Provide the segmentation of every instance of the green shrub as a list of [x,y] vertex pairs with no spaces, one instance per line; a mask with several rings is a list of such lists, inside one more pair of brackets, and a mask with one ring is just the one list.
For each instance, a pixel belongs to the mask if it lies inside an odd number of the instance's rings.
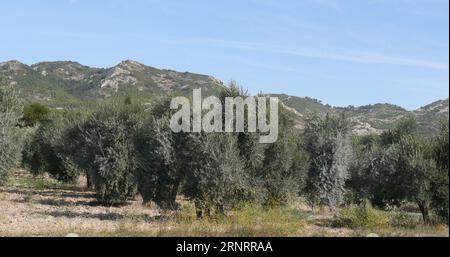
[[370,203],[367,201],[357,206],[353,206],[341,209],[340,214],[339,221],[341,225],[354,229],[362,228],[363,229],[369,229],[380,228],[389,226],[390,219],[388,215],[384,212],[374,209]]
[[393,214],[390,220],[390,224],[394,227],[405,228],[415,228],[418,224],[418,220],[409,214],[404,212],[401,212]]
[[37,103],[32,103],[25,106],[23,111],[23,115],[21,119],[21,120],[25,126],[34,126],[39,123],[43,121],[47,118],[50,113],[50,109],[47,107],[41,104]]
[[230,211],[227,216],[217,216],[200,220],[196,219],[195,209],[192,203],[184,204],[180,210],[174,213],[174,216],[161,224],[158,235],[163,236],[234,236],[240,237],[245,236],[255,237],[292,236],[297,235],[299,230],[307,224],[306,219],[306,215],[296,209],[286,206],[277,206],[268,208],[254,203],[248,202],[239,208],[236,208]]

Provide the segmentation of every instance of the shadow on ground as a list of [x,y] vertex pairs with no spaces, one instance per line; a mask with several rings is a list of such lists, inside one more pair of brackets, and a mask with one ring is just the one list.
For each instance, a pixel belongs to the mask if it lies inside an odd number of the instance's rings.
[[122,220],[126,219],[134,221],[144,221],[146,222],[157,221],[161,219],[161,216],[153,216],[146,214],[132,215],[113,212],[103,213],[76,212],[74,211],[53,211],[49,212],[39,212],[36,214],[47,216],[51,216],[55,218],[67,218],[80,219],[78,218],[85,219],[98,219],[104,221],[115,221]]

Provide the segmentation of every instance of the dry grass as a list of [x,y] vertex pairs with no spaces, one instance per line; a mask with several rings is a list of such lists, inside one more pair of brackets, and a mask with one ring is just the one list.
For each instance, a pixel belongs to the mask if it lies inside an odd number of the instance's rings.
[[240,236],[365,236],[370,233],[376,233],[382,236],[448,236],[448,227],[440,225],[434,226],[427,226],[417,222],[412,226],[402,218],[396,226],[389,225],[383,226],[351,227],[339,223],[339,217],[322,209],[312,213],[308,206],[299,202],[287,207],[278,207],[267,209],[254,205],[249,205],[237,210],[230,211],[226,216],[210,219],[196,220],[193,204],[183,198],[178,199],[182,206],[181,211],[176,212],[162,213],[154,206],[143,206],[139,199],[129,201],[127,205],[120,207],[107,207],[98,205],[95,199],[94,192],[86,191],[82,182],[78,185],[64,185],[46,177],[35,178],[22,171],[16,173],[14,179],[6,186],[0,188],[0,236],[64,236],[70,233],[74,233],[85,236]]
[[158,233],[158,236],[231,236],[235,237],[248,236],[260,236],[264,237],[273,236],[292,236],[297,235],[298,231],[306,225],[306,214],[299,210],[289,207],[277,207],[268,209],[253,205],[249,205],[237,210],[230,211],[226,216],[197,220],[195,217],[195,210],[191,203],[185,201],[181,211],[176,213],[164,221]]

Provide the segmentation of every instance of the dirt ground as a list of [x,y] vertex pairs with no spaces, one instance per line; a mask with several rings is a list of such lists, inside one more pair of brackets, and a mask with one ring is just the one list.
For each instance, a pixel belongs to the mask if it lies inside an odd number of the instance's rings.
[[[75,233],[81,236],[166,236],[160,231],[167,231],[180,225],[176,222],[164,221],[158,209],[154,206],[143,206],[139,200],[130,200],[127,205],[119,207],[109,207],[101,206],[96,203],[94,192],[86,191],[82,183],[77,186],[71,186],[61,185],[49,179],[43,179],[37,180],[24,171],[17,171],[10,183],[6,186],[0,187],[0,236],[65,236],[71,233]],[[323,221],[329,219],[329,215],[319,215],[306,215],[304,224],[292,236],[364,236],[371,231],[356,231],[346,228],[336,228],[325,226]],[[448,226],[439,226],[413,231],[376,231],[383,236],[448,236]],[[298,206],[305,213],[309,213],[308,206]],[[195,226],[194,222],[188,226]]]
[[26,182],[34,178],[22,171],[17,173],[12,183],[4,187],[0,187],[0,236],[62,236],[71,233],[77,233],[81,235],[99,235],[111,233],[122,229],[129,224],[138,225],[139,230],[147,231],[151,234],[157,232],[157,226],[151,221],[159,217],[158,209],[146,207],[137,201],[130,201],[127,205],[120,207],[107,207],[96,204],[94,192],[86,191],[84,185],[74,186],[44,185],[44,189],[31,188]]

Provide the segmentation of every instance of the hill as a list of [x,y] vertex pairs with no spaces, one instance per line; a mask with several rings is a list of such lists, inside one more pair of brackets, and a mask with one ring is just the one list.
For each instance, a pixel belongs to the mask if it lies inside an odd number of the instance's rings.
[[191,93],[193,88],[202,88],[206,95],[215,93],[223,86],[222,82],[210,76],[203,75],[186,72],[178,72],[170,70],[162,70],[144,65],[135,61],[126,60],[111,68],[91,68],[72,61],[42,62],[30,66],[16,61],[11,61],[0,63],[0,79],[5,83],[16,87],[24,99],[44,103],[50,106],[57,106],[82,100],[95,99],[110,96],[114,94],[121,94],[134,95],[138,97],[145,97],[173,92],[184,94]]
[[277,96],[283,104],[296,113],[298,118],[297,123],[300,128],[304,126],[305,117],[309,114],[314,113],[321,115],[329,114],[343,114],[349,118],[353,130],[356,134],[379,133],[390,128],[400,119],[408,117],[414,117],[418,123],[418,130],[423,134],[433,134],[437,133],[443,121],[448,121],[449,113],[449,99],[440,100],[413,111],[409,111],[399,106],[386,103],[382,103],[357,107],[352,106],[344,107],[333,107],[327,104],[324,104],[319,100],[308,97],[299,97],[284,95],[270,94],[273,96]]
[[[52,107],[61,107],[69,104],[76,105],[84,104],[89,101],[121,94],[128,95],[141,99],[172,93],[184,95],[190,95],[193,88],[201,88],[205,96],[217,93],[223,85],[221,81],[213,77],[205,75],[155,68],[130,60],[126,60],[113,67],[109,68],[93,68],[71,61],[41,62],[30,66],[16,61],[11,61],[0,63],[0,82],[11,85],[17,88],[23,98],[30,102],[40,102]],[[358,134],[373,133],[379,133],[389,128],[398,120],[405,117],[411,116],[417,119],[420,131],[425,134],[433,134],[437,132],[442,120],[448,120],[449,110],[449,100],[440,100],[413,111],[409,111],[398,106],[386,103],[382,103],[357,107],[352,106],[344,107],[333,107],[316,99],[308,97],[299,97],[282,94],[267,94],[279,98],[286,107],[297,115],[297,121],[299,129],[304,126],[305,117],[313,112],[323,116],[327,113],[346,115],[350,120],[354,132]]]

